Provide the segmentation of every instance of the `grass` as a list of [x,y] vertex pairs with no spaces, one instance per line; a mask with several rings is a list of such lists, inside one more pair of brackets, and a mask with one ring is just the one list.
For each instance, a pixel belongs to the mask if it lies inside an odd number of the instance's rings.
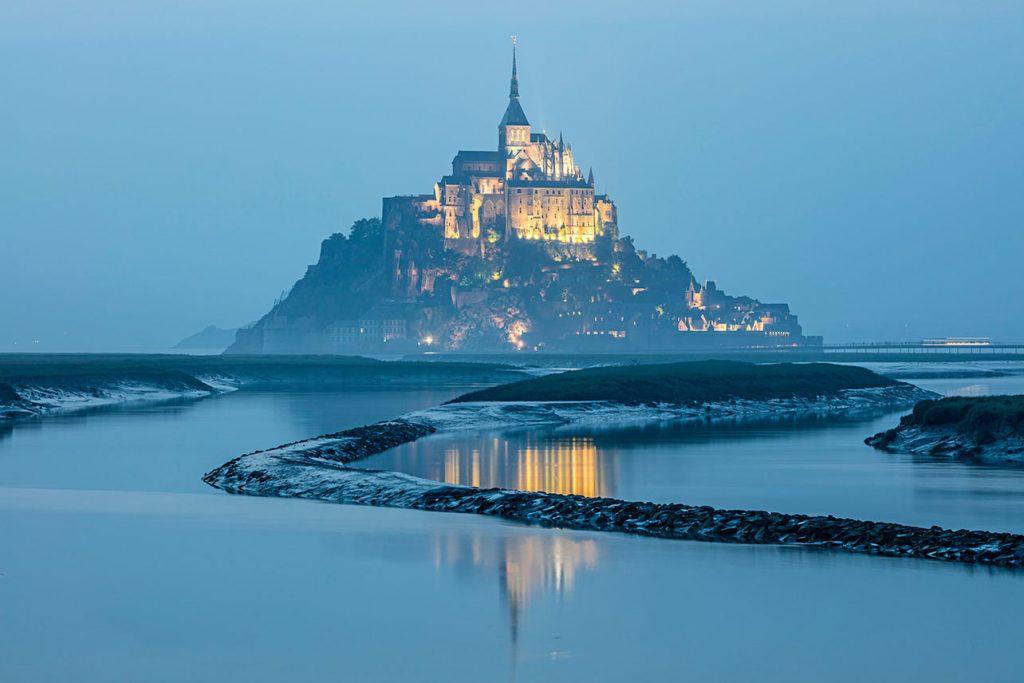
[[901,426],[932,427],[952,427],[970,436],[980,443],[990,443],[1000,434],[1024,434],[1024,395],[1006,395],[1004,396],[957,397],[920,401],[914,408],[912,414],[902,417]]
[[651,403],[694,404],[732,399],[762,400],[775,398],[814,397],[833,394],[841,390],[891,386],[899,383],[860,367],[820,363],[763,365],[734,361],[698,361],[662,364],[599,367],[529,379],[469,393],[456,398],[451,402],[486,401],[613,401],[633,405]]
[[498,376],[512,368],[492,363],[403,361],[385,361],[358,356],[308,355],[210,355],[204,356],[181,354],[21,354],[0,354],[0,383],[60,383],[78,380],[155,380],[202,375],[219,375],[263,378],[269,381],[293,381],[316,382],[354,379],[358,377],[398,378],[403,377],[441,377],[452,376],[470,380]]

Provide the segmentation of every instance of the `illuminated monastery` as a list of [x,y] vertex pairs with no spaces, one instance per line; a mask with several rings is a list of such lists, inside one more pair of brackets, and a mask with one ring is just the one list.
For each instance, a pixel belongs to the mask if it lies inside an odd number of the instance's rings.
[[594,173],[583,174],[571,145],[533,130],[521,103],[516,55],[514,47],[508,102],[498,127],[494,151],[460,150],[453,159],[451,173],[440,178],[431,194],[384,197],[382,217],[356,220],[348,235],[337,232],[322,242],[319,260],[258,322],[239,331],[231,353],[394,353],[456,351],[658,352],[729,347],[763,348],[820,344],[820,338],[804,336],[798,320],[785,303],[765,303],[751,297],[728,295],[711,280],[698,282],[686,261],[675,255],[661,257],[638,247],[630,237],[619,234],[616,206],[606,195],[595,193]]
[[385,226],[395,226],[405,217],[414,215],[421,224],[434,226],[443,231],[445,247],[469,254],[485,254],[488,244],[511,239],[542,240],[571,244],[588,244],[601,237],[617,238],[616,207],[606,195],[596,194],[592,169],[585,179],[582,170],[576,163],[572,147],[560,136],[556,142],[542,132],[534,132],[520,102],[516,55],[514,46],[508,104],[498,126],[496,151],[458,151],[452,162],[452,172],[435,183],[433,194],[393,197],[384,199],[383,220]]

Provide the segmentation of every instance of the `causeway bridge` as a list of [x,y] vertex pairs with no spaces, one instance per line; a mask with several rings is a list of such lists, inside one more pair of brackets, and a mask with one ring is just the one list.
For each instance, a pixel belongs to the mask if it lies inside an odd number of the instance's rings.
[[924,340],[916,342],[899,341],[832,344],[824,344],[817,348],[824,354],[840,354],[844,353],[861,354],[956,354],[985,355],[1024,354],[1024,341],[1012,342],[998,342],[986,340],[962,339],[964,340]]

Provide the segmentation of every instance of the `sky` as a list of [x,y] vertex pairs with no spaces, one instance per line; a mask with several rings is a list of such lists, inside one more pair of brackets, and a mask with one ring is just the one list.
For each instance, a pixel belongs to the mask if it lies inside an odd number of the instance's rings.
[[564,133],[582,167],[593,166],[598,190],[616,199],[622,231],[651,253],[681,255],[700,280],[713,279],[725,292],[790,304],[807,332],[836,342],[964,335],[1024,340],[1024,86],[1024,3],[1018,2],[576,2],[318,2],[99,0],[88,3],[6,0],[0,11],[0,350],[157,351],[210,324],[231,328],[254,321],[316,260],[321,240],[363,217],[379,215],[383,196],[430,192],[458,149],[493,149],[507,99],[511,33],[518,34],[521,102],[535,128]]

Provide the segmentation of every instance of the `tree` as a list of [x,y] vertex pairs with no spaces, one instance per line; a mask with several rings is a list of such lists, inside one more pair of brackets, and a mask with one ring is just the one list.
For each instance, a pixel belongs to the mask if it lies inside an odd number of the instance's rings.
[[379,243],[382,236],[382,224],[380,218],[364,218],[356,221],[352,226],[350,232],[350,239],[355,242],[362,243],[368,242]]

